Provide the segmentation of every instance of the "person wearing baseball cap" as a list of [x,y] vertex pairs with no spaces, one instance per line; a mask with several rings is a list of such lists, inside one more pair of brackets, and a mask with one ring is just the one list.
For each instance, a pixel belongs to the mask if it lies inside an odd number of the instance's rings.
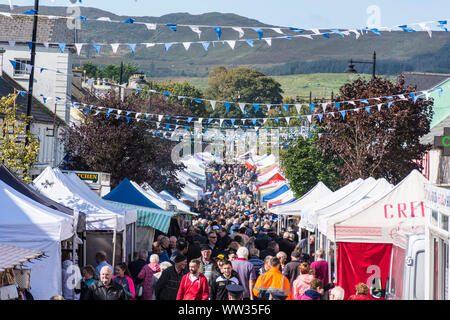
[[213,262],[211,258],[212,254],[212,250],[208,244],[203,244],[200,246],[201,252],[201,259],[200,270],[199,272],[204,274],[209,284],[210,282],[211,284],[213,273]]

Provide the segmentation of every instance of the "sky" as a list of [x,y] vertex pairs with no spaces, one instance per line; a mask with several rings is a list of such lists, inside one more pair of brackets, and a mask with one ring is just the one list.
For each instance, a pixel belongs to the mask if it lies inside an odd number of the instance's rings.
[[[450,19],[450,0],[354,0],[254,0],[172,0],[168,1],[152,0],[82,0],[82,6],[95,7],[121,15],[136,16],[159,16],[171,13],[182,12],[187,12],[191,14],[200,14],[208,12],[234,13],[239,15],[258,20],[264,23],[279,26],[306,28],[362,28],[368,26],[394,26],[419,22]],[[40,5],[70,6],[74,0],[40,0]],[[7,4],[11,1],[15,5],[34,5],[34,0],[0,0],[0,4]]]

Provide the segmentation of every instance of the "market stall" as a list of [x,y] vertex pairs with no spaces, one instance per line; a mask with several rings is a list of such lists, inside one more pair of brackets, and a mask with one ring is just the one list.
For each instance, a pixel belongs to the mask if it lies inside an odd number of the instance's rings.
[[425,214],[424,203],[425,193],[424,189],[426,180],[417,170],[413,170],[410,174],[390,191],[378,200],[352,211],[348,211],[344,214],[329,219],[327,223],[327,234],[330,241],[337,244],[336,261],[335,265],[338,285],[344,288],[347,297],[357,283],[361,282],[365,283],[371,281],[372,277],[375,272],[384,284],[389,271],[389,264],[395,231],[400,222],[407,220],[415,221],[419,224],[423,224],[423,218]]
[[127,252],[127,232],[131,233],[136,222],[136,210],[126,210],[113,206],[102,199],[74,174],[64,174],[58,169],[54,169],[47,167],[34,181],[35,186],[40,193],[63,205],[86,213],[86,231],[83,236],[84,244],[82,248],[81,263],[95,265],[95,253],[101,250],[106,252],[110,263],[115,263],[121,261],[126,261],[127,254],[133,252]]
[[1,243],[0,244],[0,300],[13,300],[20,299],[19,290],[29,290],[31,282],[31,269],[23,268],[24,264],[34,259],[46,258],[44,252]]
[[[48,299],[54,295],[62,294],[61,273],[62,269],[61,260],[62,241],[67,240],[72,240],[74,233],[74,221],[73,217],[52,209],[30,199],[9,186],[0,180],[0,201],[2,208],[0,216],[0,243],[17,246],[32,250],[43,251],[48,258],[41,261],[37,261],[32,264],[31,277],[31,293],[35,299],[42,300]],[[27,268],[30,266],[23,264]]]

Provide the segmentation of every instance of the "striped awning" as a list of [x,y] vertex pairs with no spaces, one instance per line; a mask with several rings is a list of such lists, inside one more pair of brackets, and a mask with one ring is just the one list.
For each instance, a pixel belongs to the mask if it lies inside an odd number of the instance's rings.
[[137,226],[146,227],[151,227],[159,230],[164,233],[167,233],[169,229],[171,217],[175,216],[177,213],[174,211],[169,211],[152,208],[145,207],[112,201],[106,200],[106,201],[119,207],[130,209],[137,209]]
[[32,259],[38,258],[44,255],[44,253],[40,251],[28,249],[20,247],[8,245],[0,243],[0,271],[4,271],[6,269],[13,268],[18,265],[20,265]]

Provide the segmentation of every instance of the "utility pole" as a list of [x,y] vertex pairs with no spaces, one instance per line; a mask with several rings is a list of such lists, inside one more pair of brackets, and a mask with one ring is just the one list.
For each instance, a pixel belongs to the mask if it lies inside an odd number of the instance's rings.
[[[35,0],[34,8],[33,21],[32,41],[31,52],[31,65],[32,67],[29,78],[28,94],[27,109],[27,117],[31,117],[32,104],[33,94],[34,74],[35,66],[36,44],[37,32],[38,16],[39,4],[39,0]],[[31,120],[27,120],[26,131],[27,133],[31,131]],[[26,137],[25,145],[28,146],[30,141]]]
[[123,61],[121,61],[120,71],[119,80],[119,100],[121,100],[121,97],[122,87],[121,87],[123,79]]
[[151,112],[152,104],[152,80],[150,80],[150,84],[149,99],[149,113]]

